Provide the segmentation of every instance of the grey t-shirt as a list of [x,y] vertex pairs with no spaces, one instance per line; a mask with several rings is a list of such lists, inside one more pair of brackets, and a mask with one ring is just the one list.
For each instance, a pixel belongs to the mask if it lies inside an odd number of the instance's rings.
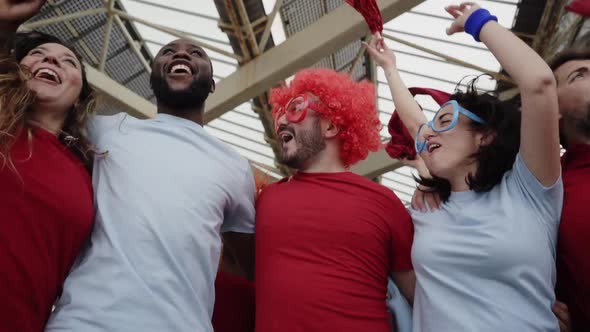
[[501,182],[488,192],[476,193],[472,191],[452,193],[449,200],[438,211],[424,213],[411,209],[415,229],[412,259],[417,278],[413,317],[413,331],[514,331],[523,332],[558,331],[558,321],[550,309],[555,300],[554,290],[555,278],[555,248],[563,198],[563,184],[561,178],[551,187],[544,187],[529,170],[519,154],[512,169],[505,174]]
[[98,116],[92,123],[91,136],[100,151],[107,151],[106,155],[96,157],[93,174],[96,210],[95,225],[88,248],[80,257],[66,281],[63,293],[45,331],[68,331],[149,332],[174,331],[179,332],[212,331],[211,318],[214,300],[214,282],[220,256],[221,243],[220,232],[227,231],[254,233],[254,181],[248,162],[225,144],[207,133],[202,127],[191,121],[160,113],[155,119],[141,120],[123,114],[112,116]]

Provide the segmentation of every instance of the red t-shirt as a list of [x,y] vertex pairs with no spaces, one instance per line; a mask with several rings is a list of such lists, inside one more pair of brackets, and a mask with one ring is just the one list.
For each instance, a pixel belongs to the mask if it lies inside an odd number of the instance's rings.
[[390,318],[386,307],[387,277],[393,271],[412,270],[410,253],[413,236],[413,227],[409,214],[399,199],[388,189],[361,176],[348,172],[336,173],[299,173],[290,179],[266,187],[257,201],[256,234],[256,332],[295,332],[299,331],[312,332],[358,331],[391,332]]
[[29,144],[27,130],[23,130],[11,150],[11,155],[18,174],[6,166],[0,170],[0,332],[38,332],[43,331],[54,302],[61,292],[63,283],[84,241],[90,233],[94,215],[92,189],[89,175],[78,158],[74,155],[52,134],[41,129],[34,129],[32,137],[32,145]]
[[218,271],[215,283],[215,301],[212,322],[214,332],[254,332],[254,316],[255,312],[254,289],[254,284],[243,277],[230,274],[222,271]]
[[573,332],[582,331],[590,331],[590,192],[590,145],[576,145],[567,149],[562,159],[562,165],[564,189],[564,201],[557,248],[557,298],[568,305],[572,320]]

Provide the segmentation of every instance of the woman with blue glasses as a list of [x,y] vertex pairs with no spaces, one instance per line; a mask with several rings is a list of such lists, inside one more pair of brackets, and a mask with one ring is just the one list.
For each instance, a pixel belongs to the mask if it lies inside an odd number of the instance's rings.
[[410,133],[415,136],[416,149],[431,174],[418,180],[438,194],[444,202],[439,210],[427,212],[411,210],[415,228],[412,259],[417,279],[413,315],[414,331],[559,331],[559,324],[551,309],[554,302],[555,262],[556,237],[561,210],[563,190],[560,172],[556,84],[551,71],[540,56],[513,34],[498,24],[496,17],[471,2],[457,6],[450,6],[445,9],[454,19],[448,34],[466,31],[486,45],[519,87],[522,103],[521,111],[489,94],[478,94],[472,84],[465,92],[458,92],[428,121],[404,84],[397,69],[395,56],[385,45],[383,50],[377,50],[375,39],[368,47],[368,51],[384,70],[399,115]]
[[[448,131],[452,129],[457,125],[459,118],[459,113],[467,117],[471,120],[481,125],[486,123],[482,118],[459,105],[456,100],[451,100],[444,104],[443,104],[432,120],[419,126],[416,134],[415,145],[418,156],[424,151],[429,150],[428,141],[424,139],[425,131],[422,130],[429,127],[433,132],[440,133]],[[436,148],[436,146],[431,146],[431,148]]]

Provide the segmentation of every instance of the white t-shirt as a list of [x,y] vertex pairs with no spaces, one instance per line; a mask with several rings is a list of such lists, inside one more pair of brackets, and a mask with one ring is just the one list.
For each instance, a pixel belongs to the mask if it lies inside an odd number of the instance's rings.
[[425,331],[482,332],[514,331],[523,332],[559,331],[558,322],[551,309],[555,299],[554,291],[555,277],[555,248],[563,198],[563,184],[561,178],[551,187],[545,187],[537,180],[518,154],[512,170],[505,174],[501,182],[487,193],[476,193],[472,191],[452,193],[449,200],[440,210],[424,213],[411,209],[414,225],[414,240],[412,252],[412,259],[417,279],[413,311],[413,330],[419,332]]
[[220,232],[229,231],[247,233],[254,233],[254,181],[248,162],[225,144],[208,134],[202,127],[191,121],[161,113],[154,119],[140,120],[124,114],[112,116],[97,116],[91,127],[91,138],[100,151],[107,151],[106,155],[96,157],[93,173],[93,183],[95,192],[96,220],[90,242],[66,280],[63,293],[45,331],[174,332],[212,332],[211,321],[214,299],[214,282],[220,256],[221,243]]

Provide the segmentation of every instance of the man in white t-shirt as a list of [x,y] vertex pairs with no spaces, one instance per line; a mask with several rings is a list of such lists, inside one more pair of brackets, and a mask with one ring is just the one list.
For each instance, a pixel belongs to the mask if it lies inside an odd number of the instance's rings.
[[247,275],[252,275],[253,264],[254,201],[255,191],[253,178],[248,162],[223,143],[206,132],[202,127],[205,99],[215,88],[210,60],[202,48],[187,40],[177,40],[163,47],[156,56],[152,68],[151,84],[157,99],[158,114],[154,119],[140,120],[124,114],[96,117],[90,129],[92,140],[104,155],[96,157],[93,173],[96,211],[95,227],[89,242],[65,283],[63,293],[45,331],[123,332],[140,331],[210,332],[214,298],[214,281],[220,256],[222,233],[225,246],[236,256]]

